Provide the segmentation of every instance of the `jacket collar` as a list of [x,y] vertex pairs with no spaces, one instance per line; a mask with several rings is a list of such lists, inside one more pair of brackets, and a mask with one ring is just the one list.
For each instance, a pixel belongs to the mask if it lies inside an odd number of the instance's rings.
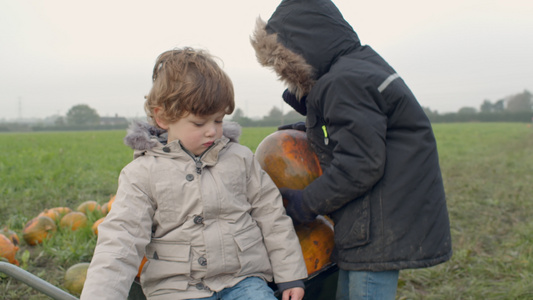
[[[134,121],[130,126],[124,140],[125,144],[134,150],[134,158],[144,155],[147,153],[158,156],[167,156],[172,157],[179,155],[189,154],[183,150],[178,140],[167,143],[167,133],[166,131],[145,122]],[[215,143],[201,159],[206,163],[215,163],[218,158],[218,152],[226,146],[230,142],[238,142],[242,131],[240,125],[234,122],[223,122],[223,135],[221,139],[215,141]]]

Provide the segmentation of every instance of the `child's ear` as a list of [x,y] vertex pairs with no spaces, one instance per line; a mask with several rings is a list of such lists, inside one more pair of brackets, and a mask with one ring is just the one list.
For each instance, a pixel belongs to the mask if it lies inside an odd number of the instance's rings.
[[154,107],[154,118],[158,126],[163,129],[166,130],[168,129],[168,126],[166,122],[161,118],[160,119],[161,111],[162,110],[160,107],[156,107],[155,109]]

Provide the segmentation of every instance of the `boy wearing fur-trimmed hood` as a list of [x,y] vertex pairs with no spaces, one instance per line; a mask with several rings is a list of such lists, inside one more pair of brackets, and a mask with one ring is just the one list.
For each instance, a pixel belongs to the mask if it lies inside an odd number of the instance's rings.
[[234,95],[231,80],[207,52],[190,48],[166,51],[158,57],[153,73],[153,86],[146,100],[145,109],[153,124],[134,123],[124,141],[135,150],[135,159],[122,170],[113,208],[99,227],[98,241],[80,299],[125,299],[144,255],[148,260],[142,269],[141,284],[147,299],[276,299],[267,282],[274,280],[286,299],[301,300],[304,293],[302,280],[308,277],[300,246],[291,219],[286,215],[278,189],[254,158],[251,150],[237,143],[241,128],[235,123],[223,123],[223,117],[234,110]]
[[394,299],[400,269],[430,267],[449,260],[452,254],[450,227],[435,138],[428,118],[407,85],[389,64],[369,46],[361,44],[357,35],[331,0],[283,0],[266,23],[259,19],[251,41],[260,64],[273,69],[288,88],[283,94],[283,99],[297,111],[306,116],[305,129],[309,140],[320,160],[323,174],[303,190],[281,189],[282,196],[288,200],[287,213],[298,222],[309,222],[317,215],[330,215],[335,223],[335,248],[331,257],[340,268],[336,299]]

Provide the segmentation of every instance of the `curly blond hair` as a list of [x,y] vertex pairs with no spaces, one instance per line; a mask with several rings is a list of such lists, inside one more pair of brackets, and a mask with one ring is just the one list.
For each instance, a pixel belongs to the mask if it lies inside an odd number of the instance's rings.
[[[155,117],[167,123],[174,122],[190,113],[201,116],[211,115],[223,111],[227,114],[231,114],[235,108],[233,84],[229,77],[221,68],[207,51],[187,48],[170,50],[159,55],[154,66],[152,79],[153,84],[145,102],[145,110],[149,119],[153,125],[157,125]],[[155,107],[160,107],[160,113],[156,116],[154,112]]]

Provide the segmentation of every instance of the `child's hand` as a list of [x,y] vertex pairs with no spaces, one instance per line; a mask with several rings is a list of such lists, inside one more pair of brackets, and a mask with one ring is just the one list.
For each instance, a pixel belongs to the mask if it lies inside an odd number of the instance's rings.
[[282,296],[282,300],[302,300],[305,292],[304,293],[304,289],[299,287],[295,287],[295,288],[288,289],[284,291],[283,292]]

